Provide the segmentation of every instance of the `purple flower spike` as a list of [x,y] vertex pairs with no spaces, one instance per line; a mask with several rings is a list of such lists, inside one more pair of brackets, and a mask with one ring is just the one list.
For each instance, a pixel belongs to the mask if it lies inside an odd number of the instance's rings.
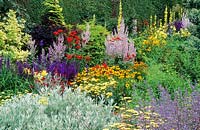
[[17,61],[16,64],[17,70],[19,75],[22,75],[23,73],[23,68],[24,70],[23,63],[21,61]]
[[175,21],[174,25],[176,29],[176,31],[180,31],[180,30],[183,26],[182,21]]

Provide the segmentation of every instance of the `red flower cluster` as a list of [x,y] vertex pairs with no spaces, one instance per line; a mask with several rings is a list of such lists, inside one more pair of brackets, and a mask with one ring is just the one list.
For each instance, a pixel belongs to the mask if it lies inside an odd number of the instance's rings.
[[[70,45],[73,41],[75,45],[75,47],[77,50],[81,48],[80,41],[80,37],[78,35],[77,31],[74,30],[69,33],[69,36],[66,37],[67,44],[68,42]],[[70,47],[72,47],[71,44]]]
[[54,35],[57,36],[61,33],[63,33],[63,30],[62,29],[58,29],[58,30],[53,32]]
[[133,53],[132,55],[127,54],[127,58],[126,56],[125,61],[128,61],[135,58],[137,56]]
[[91,59],[91,57],[89,56],[85,56],[73,54],[65,54],[65,56],[67,60],[72,60],[70,59],[75,58],[79,60],[84,60],[85,58],[86,61],[90,61]]

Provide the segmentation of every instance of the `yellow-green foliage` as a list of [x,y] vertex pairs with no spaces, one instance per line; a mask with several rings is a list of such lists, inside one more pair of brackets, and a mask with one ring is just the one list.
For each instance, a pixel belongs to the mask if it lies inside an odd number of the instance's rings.
[[[90,30],[89,30],[91,35],[90,36],[89,42],[87,44],[83,49],[83,52],[88,55],[88,53],[91,57],[91,61],[89,63],[90,66],[93,66],[97,64],[101,64],[103,62],[102,59],[104,59],[105,55],[105,47],[104,43],[107,35],[110,34],[108,30],[103,26],[99,25],[96,24],[96,20],[94,15],[93,18],[93,19],[88,22],[90,26]],[[78,29],[79,28],[83,30],[86,30],[86,26],[85,24],[83,25],[78,25]]]
[[30,38],[30,36],[22,31],[24,28],[24,20],[21,20],[21,23],[19,23],[16,17],[16,12],[12,10],[9,10],[8,14],[7,12],[7,16],[3,22],[0,22],[0,56],[8,56],[15,60],[24,60],[28,55],[29,54],[28,51],[25,51],[21,49],[23,45],[24,46],[27,43]]

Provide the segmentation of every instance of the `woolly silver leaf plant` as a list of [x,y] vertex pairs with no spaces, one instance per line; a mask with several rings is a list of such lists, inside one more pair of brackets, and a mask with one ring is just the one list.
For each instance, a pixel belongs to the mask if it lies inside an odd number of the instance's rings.
[[59,89],[49,90],[41,95],[37,95],[29,93],[20,97],[14,96],[11,101],[7,102],[2,106],[0,106],[0,129],[2,130],[6,129],[7,130],[45,130],[43,129],[50,130],[101,130],[116,121],[116,116],[112,112],[112,105],[104,105],[102,101],[97,104],[94,103],[92,99],[85,96],[87,95],[78,91],[72,92],[69,88],[60,96]]

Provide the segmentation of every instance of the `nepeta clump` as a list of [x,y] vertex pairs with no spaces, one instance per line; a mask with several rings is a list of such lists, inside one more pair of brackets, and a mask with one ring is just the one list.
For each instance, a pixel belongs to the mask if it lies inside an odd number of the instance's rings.
[[160,87],[161,92],[160,97],[159,99],[152,99],[151,105],[152,105],[154,111],[160,115],[163,120],[165,120],[165,122],[161,125],[160,125],[158,129],[161,130],[166,129],[185,130],[196,130],[200,128],[200,123],[199,125],[200,117],[200,94],[199,90],[192,87],[192,92],[190,93],[187,91],[183,92],[179,91],[176,92],[175,97],[173,100],[170,95],[164,88]]
[[94,103],[92,99],[86,96],[86,94],[78,92],[72,92],[70,89],[65,91],[61,96],[57,89],[51,91],[44,91],[43,95],[27,94],[20,97],[14,96],[10,102],[6,102],[3,106],[0,107],[0,129],[32,129],[36,130],[47,129],[62,129],[71,130],[69,129],[78,130],[99,130],[104,128],[108,125],[116,121],[116,116],[112,112],[112,106],[110,105],[105,106],[103,103],[103,100],[97,104]]

